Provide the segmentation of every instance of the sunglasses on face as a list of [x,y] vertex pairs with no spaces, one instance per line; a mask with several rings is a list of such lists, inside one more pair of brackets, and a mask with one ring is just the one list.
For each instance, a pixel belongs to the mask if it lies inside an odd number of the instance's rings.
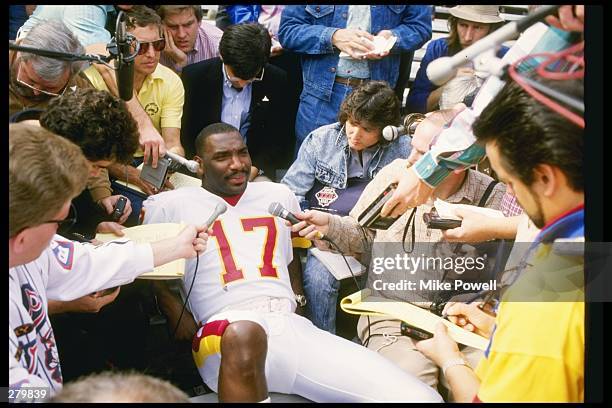
[[138,55],[143,55],[147,53],[149,49],[149,46],[153,46],[154,50],[157,51],[161,51],[165,49],[166,41],[164,38],[162,38],[154,41],[144,42],[140,42],[139,40],[140,47],[138,53]]
[[[49,96],[56,97],[63,95],[67,87],[67,83],[58,94],[56,93],[40,89],[35,87],[20,79],[21,73],[21,63],[18,68],[17,74],[15,79],[18,84],[30,90],[31,91],[35,91]],[[33,92],[29,92],[34,96],[35,95]]]
[[58,224],[58,229],[63,227],[68,230],[76,223],[77,219],[77,212],[75,207],[71,202],[69,213],[65,219],[61,220],[49,220],[41,222],[40,224],[53,223]]

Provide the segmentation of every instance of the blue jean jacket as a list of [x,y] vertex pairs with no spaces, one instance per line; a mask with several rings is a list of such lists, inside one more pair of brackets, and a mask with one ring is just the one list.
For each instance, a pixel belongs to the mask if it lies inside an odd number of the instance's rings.
[[[283,48],[302,54],[303,91],[324,100],[330,100],[340,53],[333,48],[331,39],[337,29],[346,28],[348,16],[348,5],[299,5],[287,6],[283,11],[278,34],[279,40]],[[375,35],[382,30],[388,29],[399,39],[392,48],[390,55],[380,60],[368,60],[372,80],[385,80],[394,88],[398,77],[400,61],[400,52],[418,49],[431,38],[431,8],[427,6],[385,5],[371,5],[371,33]]]
[[[286,184],[296,195],[302,209],[306,208],[307,204],[305,197],[317,180],[323,184],[338,189],[345,189],[347,185],[347,180],[349,156],[349,147],[346,133],[340,123],[336,122],[332,124],[323,126],[310,133],[304,141],[299,151],[298,156],[281,181],[281,183]],[[409,157],[411,149],[411,143],[409,138],[401,137],[390,143],[381,144],[372,157],[365,172],[370,180],[374,177],[379,170],[396,159]]]

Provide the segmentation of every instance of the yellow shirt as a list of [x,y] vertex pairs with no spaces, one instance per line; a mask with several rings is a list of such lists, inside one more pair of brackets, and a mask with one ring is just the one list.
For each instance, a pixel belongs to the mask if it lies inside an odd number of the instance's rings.
[[582,258],[555,255],[550,245],[540,245],[533,259],[533,266],[526,270],[502,298],[498,312],[495,331],[488,349],[475,371],[481,382],[477,397],[481,402],[584,402],[584,355],[585,351],[584,330],[584,293],[578,276],[583,276]]
[[[161,128],[181,128],[181,120],[183,111],[184,97],[184,88],[180,77],[170,69],[160,64],[158,64],[154,72],[146,77],[138,94],[137,98],[145,111],[149,116],[155,128],[161,133]],[[96,89],[109,91],[102,77],[93,65],[83,72]],[[143,155],[142,151],[140,147],[134,157],[138,157]]]

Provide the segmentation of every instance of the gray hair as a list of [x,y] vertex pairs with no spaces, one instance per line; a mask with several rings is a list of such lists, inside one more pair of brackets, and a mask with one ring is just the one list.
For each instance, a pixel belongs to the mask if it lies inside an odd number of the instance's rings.
[[[85,49],[77,38],[63,22],[59,21],[43,21],[32,28],[23,39],[20,45],[42,49],[66,53],[81,54],[85,54]],[[18,54],[23,62],[30,61],[36,74],[45,79],[54,82],[60,79],[66,70],[69,69],[71,77],[84,68],[85,62],[76,62],[64,61],[57,59],[45,57],[29,53],[21,52]]]
[[190,402],[188,396],[182,391],[167,381],[134,372],[121,373],[117,372],[102,372],[79,378],[77,381],[66,384],[63,388],[50,402],[152,402],[156,403],[165,402]]
[[466,97],[477,92],[483,83],[483,79],[476,75],[461,75],[455,77],[444,85],[439,101],[439,109],[443,110],[451,108],[457,104],[463,102]]

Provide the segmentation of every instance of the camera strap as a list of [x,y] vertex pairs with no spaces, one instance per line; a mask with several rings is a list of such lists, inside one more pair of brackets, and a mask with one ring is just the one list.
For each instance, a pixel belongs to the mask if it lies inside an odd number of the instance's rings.
[[494,180],[493,179],[487,187],[480,200],[478,204],[478,207],[484,207],[485,204],[488,199],[494,188],[498,183],[498,182]]

